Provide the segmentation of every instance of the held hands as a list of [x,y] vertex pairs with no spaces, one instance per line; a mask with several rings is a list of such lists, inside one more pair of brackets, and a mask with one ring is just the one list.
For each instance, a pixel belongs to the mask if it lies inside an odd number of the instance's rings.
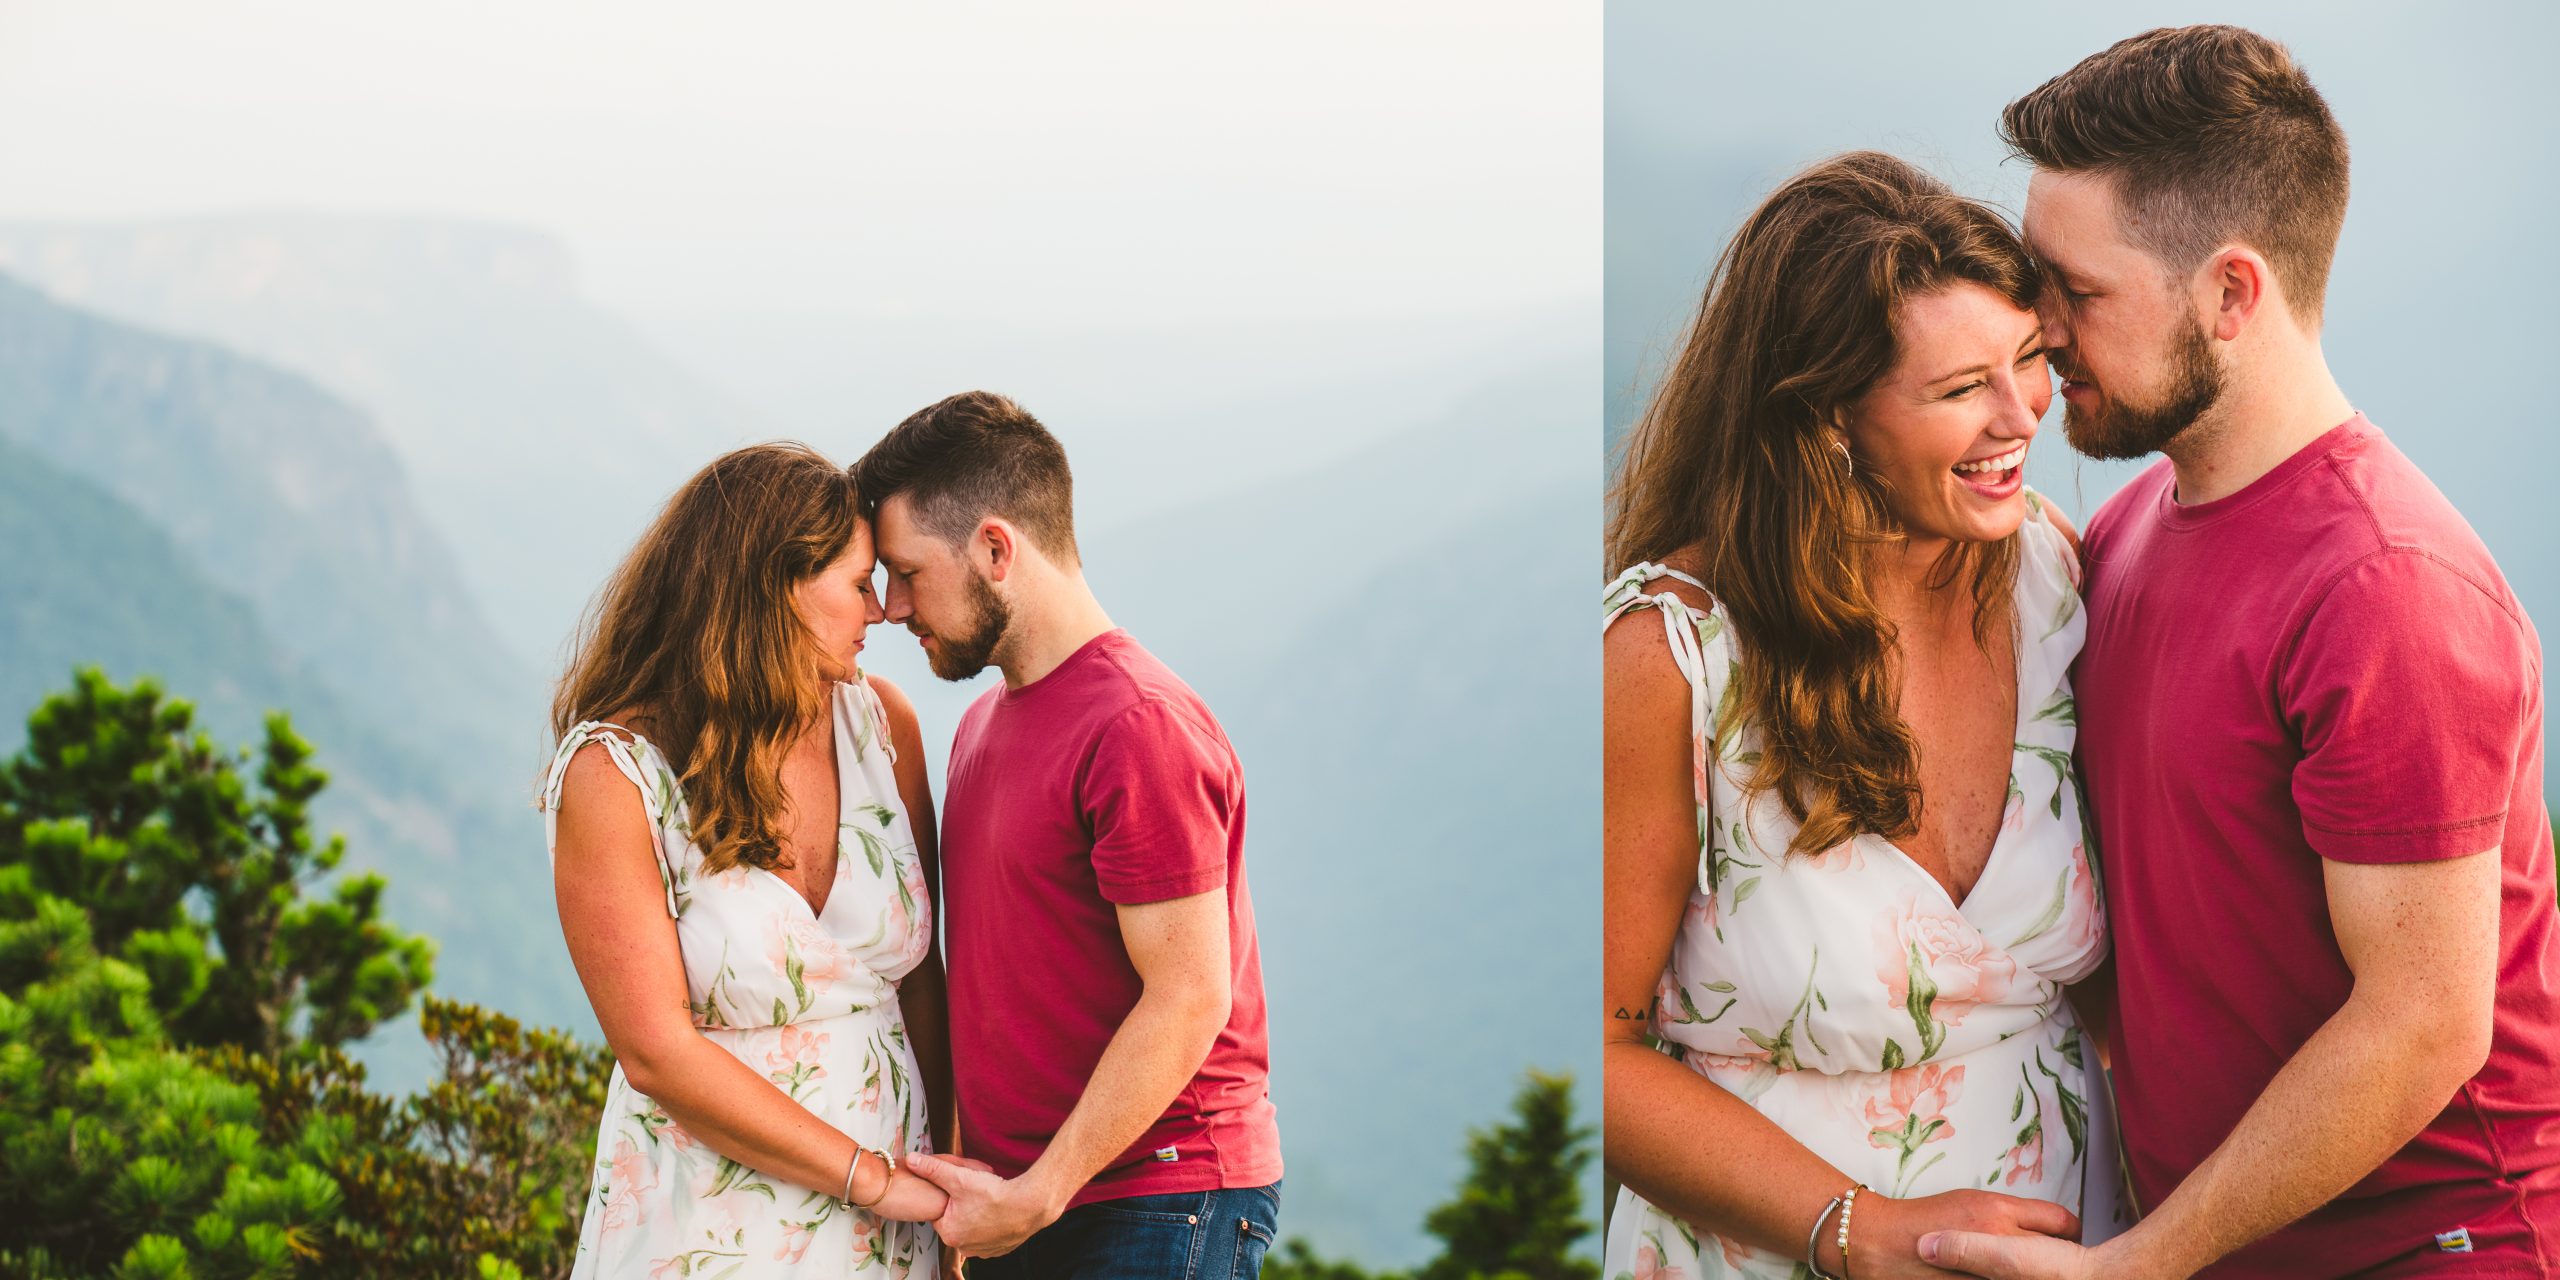
[[948,1196],[932,1182],[902,1169],[890,1178],[885,1193],[869,1210],[884,1219],[911,1222],[928,1222],[937,1219],[947,1206]]
[[973,1160],[920,1153],[909,1158],[907,1167],[939,1188],[949,1199],[934,1223],[950,1254],[965,1257],[994,1257],[1008,1253],[1061,1216],[1067,1197],[1053,1194],[1028,1176],[1010,1180],[997,1176],[988,1166]]
[[948,1197],[936,1184],[901,1167],[892,1174],[874,1152],[865,1150],[857,1155],[848,1187],[848,1201],[881,1218],[894,1221],[927,1222],[937,1219],[947,1208]]
[[[1911,1200],[1897,1200],[1868,1193],[1858,1197],[1852,1225],[1852,1268],[1857,1280],[1903,1280],[1975,1271],[1949,1251],[1933,1264],[1919,1247],[1922,1237],[1982,1243],[1960,1246],[1965,1249],[2018,1246],[2022,1251],[2048,1248],[2073,1254],[2085,1252],[2076,1242],[2081,1226],[2075,1215],[2055,1204],[1984,1191],[1962,1190]],[[1979,1272],[1996,1280],[2013,1280],[2078,1274],[2064,1271],[2024,1270],[2013,1272]],[[1822,1252],[1827,1268],[1838,1274],[1838,1257],[1826,1239]]]
[[1929,1232],[1919,1244],[1923,1255],[1942,1268],[1995,1280],[2093,1280],[2103,1274],[2101,1252],[2071,1241],[2040,1236],[1995,1236],[1966,1231]]

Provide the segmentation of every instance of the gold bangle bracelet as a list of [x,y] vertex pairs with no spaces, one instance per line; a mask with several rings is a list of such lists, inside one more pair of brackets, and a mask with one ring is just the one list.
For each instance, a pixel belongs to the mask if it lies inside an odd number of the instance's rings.
[[835,1198],[835,1202],[846,1208],[852,1208],[852,1173],[863,1167],[863,1144],[856,1142],[852,1146],[852,1160],[845,1161],[845,1193]]
[[857,1166],[861,1157],[866,1154],[877,1156],[883,1161],[884,1171],[883,1187],[878,1195],[868,1202],[853,1201],[849,1198],[851,1179],[848,1179],[848,1198],[846,1202],[850,1207],[867,1210],[876,1206],[886,1197],[895,1178],[896,1168],[894,1159],[884,1150],[857,1145],[855,1160]]

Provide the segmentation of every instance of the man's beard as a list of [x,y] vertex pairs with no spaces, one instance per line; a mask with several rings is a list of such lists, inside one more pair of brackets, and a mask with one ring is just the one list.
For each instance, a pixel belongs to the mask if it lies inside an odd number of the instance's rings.
[[2081,453],[2099,459],[2136,459],[2158,451],[2189,427],[2216,403],[2225,386],[2224,370],[2216,363],[2201,327],[2187,326],[2175,352],[2171,390],[2160,402],[2145,407],[2102,395],[2100,407],[2085,411],[2079,405],[2066,403],[2063,425],[2070,444]]
[[1003,638],[1011,620],[1009,606],[981,576],[973,573],[965,574],[973,617],[965,631],[933,630],[938,645],[928,651],[929,667],[937,677],[950,681],[964,681],[977,675],[989,665],[994,651]]

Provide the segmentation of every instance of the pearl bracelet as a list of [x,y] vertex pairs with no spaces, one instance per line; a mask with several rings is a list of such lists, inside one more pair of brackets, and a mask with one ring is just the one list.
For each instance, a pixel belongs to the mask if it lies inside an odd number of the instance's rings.
[[1853,1274],[1850,1255],[1850,1230],[1855,1198],[1865,1188],[1861,1184],[1847,1190],[1843,1195],[1838,1227],[1837,1244],[1842,1256],[1842,1280],[1847,1280]]

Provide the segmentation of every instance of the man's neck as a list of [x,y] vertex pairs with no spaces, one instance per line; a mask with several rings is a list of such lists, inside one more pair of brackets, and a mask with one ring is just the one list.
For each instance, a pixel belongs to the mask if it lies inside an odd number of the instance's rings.
[[1115,627],[1077,570],[1071,570],[1051,577],[1017,596],[1005,641],[993,657],[1009,689],[1018,689],[1048,675],[1092,640]]
[[2237,493],[2352,416],[2355,411],[2327,367],[2316,338],[2306,338],[2260,353],[2260,358],[2230,371],[2222,396],[2206,414],[2162,449],[2175,468],[2176,500],[2183,505],[2198,505]]

